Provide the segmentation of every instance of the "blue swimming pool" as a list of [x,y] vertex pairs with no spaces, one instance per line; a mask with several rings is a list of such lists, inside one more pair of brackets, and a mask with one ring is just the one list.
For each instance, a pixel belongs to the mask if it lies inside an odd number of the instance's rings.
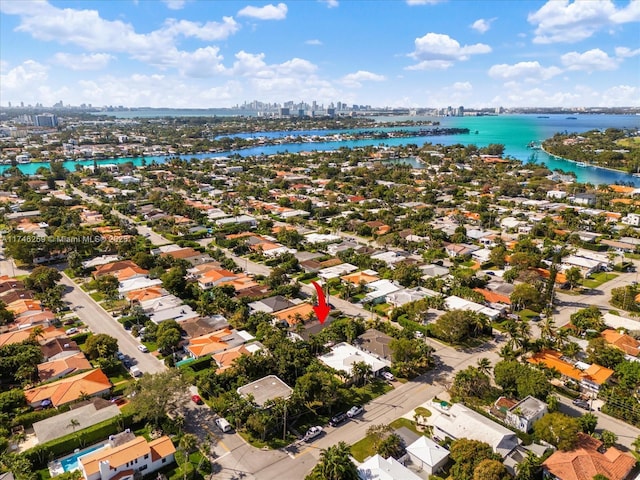
[[105,447],[105,444],[100,444],[98,445],[94,445],[78,452],[59,461],[64,471],[67,472],[75,470],[79,468],[78,459],[80,457],[101,449]]

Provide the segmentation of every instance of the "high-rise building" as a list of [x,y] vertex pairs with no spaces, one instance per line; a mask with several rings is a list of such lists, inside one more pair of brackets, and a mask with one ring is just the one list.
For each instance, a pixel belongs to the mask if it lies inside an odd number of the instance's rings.
[[38,127],[56,127],[58,123],[56,115],[52,114],[41,114],[39,115],[34,115],[33,120],[34,125]]

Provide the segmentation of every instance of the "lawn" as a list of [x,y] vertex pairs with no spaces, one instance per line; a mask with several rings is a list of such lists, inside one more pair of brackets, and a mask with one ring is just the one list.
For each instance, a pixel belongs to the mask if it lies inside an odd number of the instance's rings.
[[92,299],[97,302],[99,302],[103,301],[105,297],[102,293],[98,292],[94,292],[89,294]]
[[526,309],[525,309],[517,313],[523,321],[524,320],[528,321],[535,317],[539,317],[539,313],[532,310]]
[[345,403],[348,405],[363,405],[369,402],[373,399],[392,390],[394,386],[382,381],[376,381],[361,387],[351,387],[346,389],[345,394]]
[[364,462],[365,459],[375,454],[374,445],[374,441],[373,437],[365,436],[365,437],[351,446],[351,453],[354,458],[359,462]]
[[605,283],[617,277],[619,275],[612,273],[604,272],[592,273],[588,278],[586,278],[582,281],[582,285],[587,288],[592,288],[590,289],[596,288]]

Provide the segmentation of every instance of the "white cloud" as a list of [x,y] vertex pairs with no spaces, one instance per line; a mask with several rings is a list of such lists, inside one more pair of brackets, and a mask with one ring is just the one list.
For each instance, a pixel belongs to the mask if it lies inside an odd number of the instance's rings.
[[386,81],[386,76],[377,74],[367,71],[359,70],[359,71],[345,75],[341,80],[344,85],[351,87],[357,88],[362,86],[362,82],[368,81],[379,82]]
[[607,53],[599,49],[593,49],[583,53],[573,52],[569,52],[561,56],[561,63],[570,70],[583,70],[587,71],[602,70],[614,70],[618,68],[618,62],[616,59],[609,57]]
[[185,20],[168,19],[163,28],[164,32],[172,36],[176,36],[181,35],[187,37],[194,37],[202,40],[209,41],[224,40],[234,34],[240,29],[240,25],[231,17],[223,17],[223,23],[210,21],[203,24]]
[[491,23],[497,18],[488,19],[484,19],[483,18],[476,20],[471,26],[471,28],[482,34],[486,33],[491,27]]
[[415,39],[415,50],[409,56],[419,61],[419,63],[408,68],[409,70],[430,69],[445,69],[450,67],[454,61],[463,61],[468,60],[471,55],[478,54],[483,54],[491,52],[491,47],[485,44],[479,43],[472,45],[467,45],[461,46],[458,41],[444,34],[430,33]]
[[219,74],[223,74],[227,71],[222,63],[222,57],[219,53],[219,47],[208,46],[206,47],[197,49],[193,52],[178,52],[174,58],[174,63],[173,67],[177,68],[182,74],[189,77],[200,78],[211,77]]
[[322,3],[324,3],[326,4],[328,8],[335,8],[339,6],[339,4],[338,0],[318,0]]
[[536,61],[529,62],[521,62],[512,65],[502,64],[493,65],[488,72],[489,76],[496,79],[508,80],[519,79],[525,79],[529,81],[546,80],[562,73],[561,69],[554,66],[544,68]]
[[248,6],[242,9],[238,12],[238,16],[250,17],[262,20],[281,20],[285,19],[288,11],[287,5],[282,2],[277,5],[270,4],[263,7]]
[[59,52],[54,55],[53,59],[53,63],[60,65],[75,71],[96,70],[100,70],[105,68],[111,60],[116,59],[113,55],[102,53],[76,55],[67,53]]
[[12,90],[23,89],[28,92],[32,85],[38,85],[47,80],[48,76],[48,68],[44,65],[32,60],[27,60],[20,65],[8,70],[6,74],[0,75],[0,83],[3,89]]
[[638,106],[640,103],[640,89],[638,86],[624,85],[618,85],[604,91],[601,97],[601,101],[599,106],[609,106],[613,107],[632,106]]
[[322,41],[321,41],[318,39],[311,39],[304,42],[306,43],[304,44],[309,45],[318,46],[323,45]]
[[568,43],[574,43],[590,37],[597,31],[611,26],[640,20],[640,1],[630,1],[627,7],[618,9],[612,1],[608,0],[595,1],[589,0],[576,0],[570,4],[568,0],[550,0],[536,12],[529,14],[528,19],[529,23],[536,25],[534,43],[546,44],[559,42]]
[[640,55],[640,48],[638,49],[632,50],[627,47],[616,47],[615,49],[615,53],[617,57],[622,58],[630,58],[635,56]]
[[469,82],[456,82],[452,85],[452,89],[459,92],[469,92],[473,90],[472,84]]
[[185,7],[186,0],[162,0],[170,10],[179,10]]

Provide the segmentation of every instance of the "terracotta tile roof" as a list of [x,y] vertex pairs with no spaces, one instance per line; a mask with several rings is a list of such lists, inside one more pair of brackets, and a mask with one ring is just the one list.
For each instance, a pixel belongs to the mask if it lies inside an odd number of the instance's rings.
[[535,354],[526,361],[535,364],[543,364],[549,368],[554,368],[563,375],[578,381],[589,380],[599,385],[605,383],[614,372],[610,369],[593,364],[587,370],[583,371],[577,368],[573,365],[561,359],[562,353],[551,350],[544,350]]
[[164,296],[167,292],[160,286],[153,286],[145,288],[131,291],[126,293],[127,300],[132,301],[137,301],[141,303],[147,300],[155,299]]
[[189,342],[187,348],[194,356],[199,357],[222,351],[228,348],[229,344],[222,339],[232,334],[232,330],[226,328],[198,337],[192,338]]
[[620,333],[612,329],[608,329],[601,332],[601,336],[605,339],[606,342],[625,352],[627,354],[633,356],[638,356],[640,353],[640,342],[629,335]]
[[108,263],[97,267],[93,274],[94,278],[97,278],[101,276],[110,274],[116,276],[119,271],[126,269],[131,269],[147,275],[148,271],[141,268],[134,262],[130,260],[122,260],[119,261]]
[[366,284],[376,281],[380,280],[380,277],[362,272],[355,272],[350,274],[342,276],[341,279],[347,282],[349,282],[355,285],[360,285],[361,282],[364,282]]
[[[28,339],[30,334],[37,327],[33,327],[0,334],[0,347],[6,345],[20,343]],[[67,338],[65,331],[54,327],[48,327],[43,329],[42,336],[38,339],[40,343],[43,343],[54,338],[63,337]]]
[[44,381],[64,375],[84,370],[89,370],[93,368],[91,364],[82,352],[79,352],[74,355],[64,357],[60,359],[42,363],[37,366],[39,380]]
[[203,254],[190,247],[186,247],[181,249],[161,254],[160,257],[171,257],[177,259],[183,259],[201,256]]
[[83,393],[92,396],[109,389],[112,385],[107,376],[103,373],[101,369],[96,369],[91,371],[59,380],[55,382],[25,390],[25,396],[29,404],[40,402],[46,399],[50,399],[53,405],[57,407],[78,399]]
[[238,276],[232,280],[220,283],[221,286],[228,285],[233,286],[235,291],[238,292],[256,287],[256,286],[260,286],[253,278],[243,274]]
[[272,314],[280,320],[285,321],[291,326],[296,325],[294,324],[298,323],[297,317],[300,316],[304,320],[308,319],[310,315],[314,315],[315,313],[311,304],[306,303],[302,303],[291,307]]
[[224,269],[213,269],[204,273],[200,276],[200,280],[207,284],[208,281],[215,282],[221,280],[224,278],[234,278],[238,275],[228,270]]
[[164,436],[149,442],[143,437],[138,437],[117,447],[108,448],[94,452],[83,457],[79,462],[83,465],[85,474],[89,476],[93,475],[99,472],[99,466],[102,461],[108,460],[110,465],[111,469],[116,469],[148,454],[151,455],[152,462],[175,453],[175,448],[169,437]]
[[219,366],[215,373],[220,373],[225,370],[231,367],[236,359],[244,355],[251,354],[251,353],[244,344],[226,351],[215,354],[213,358]]
[[25,299],[21,299],[7,304],[6,309],[14,314],[19,315],[29,311],[42,311],[43,309],[40,300]]
[[580,440],[576,449],[567,452],[557,451],[542,464],[543,468],[561,480],[591,480],[595,476],[599,474],[603,475],[610,480],[624,480],[634,467],[636,463],[635,458],[612,447],[606,450],[604,454],[597,451],[602,443],[582,433],[578,433]]
[[487,302],[494,303],[503,303],[511,306],[511,301],[509,296],[505,295],[487,289],[477,288],[472,289],[479,293],[484,297]]

